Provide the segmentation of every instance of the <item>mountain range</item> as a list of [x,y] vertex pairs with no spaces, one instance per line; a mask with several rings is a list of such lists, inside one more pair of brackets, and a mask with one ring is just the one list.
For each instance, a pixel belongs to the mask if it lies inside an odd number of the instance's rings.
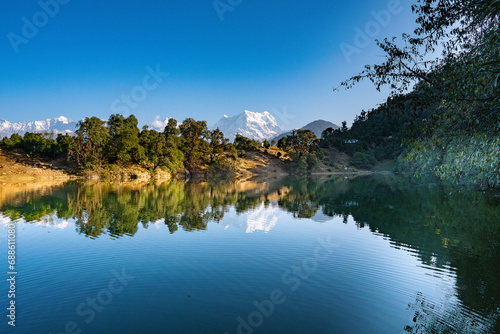
[[61,134],[73,134],[76,128],[77,122],[71,120],[63,116],[60,117],[48,119],[40,121],[26,122],[22,122],[12,123],[6,120],[0,119],[0,138],[6,137],[16,133],[22,136],[27,132],[52,132],[55,134],[63,133]]
[[[224,134],[224,136],[232,141],[238,133],[249,138],[261,141],[265,139],[277,141],[284,136],[289,136],[291,132],[285,132],[278,124],[275,118],[270,113],[266,111],[262,113],[247,111],[234,116],[225,116],[217,123],[210,128],[213,129],[219,128]],[[6,120],[0,119],[0,139],[4,137],[8,137],[15,133],[22,135],[27,132],[52,132],[56,135],[60,133],[73,135],[78,123],[61,115],[60,117],[37,121],[12,123]],[[330,127],[336,129],[340,127],[330,122],[322,120],[318,120],[304,126],[302,129],[308,129],[314,132],[318,138],[324,130]],[[162,121],[157,117],[151,126],[161,132],[169,119]]]

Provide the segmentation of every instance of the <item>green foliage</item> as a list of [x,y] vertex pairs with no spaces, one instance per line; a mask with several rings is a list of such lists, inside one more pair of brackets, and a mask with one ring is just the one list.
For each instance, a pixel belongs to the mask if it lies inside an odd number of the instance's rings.
[[74,145],[74,138],[68,134],[64,135],[60,134],[59,133],[56,139],[57,144],[56,149],[55,151],[56,155],[66,155],[73,149]]
[[287,146],[287,139],[289,139],[285,136],[283,137],[282,138],[278,140],[277,147],[281,149],[285,149]]
[[106,152],[107,160],[111,163],[126,164],[137,163],[143,160],[144,156],[144,148],[139,145],[139,137],[138,120],[133,114],[126,118],[124,116],[117,114],[112,114],[107,122],[109,133],[109,141],[106,147]]
[[27,132],[24,136],[21,145],[24,151],[31,155],[36,156],[43,156],[50,157],[55,156],[57,143],[52,137],[52,134],[48,134],[34,133]]
[[294,173],[305,173],[311,171],[318,163],[315,153],[318,147],[319,141],[314,133],[310,130],[300,130],[293,130],[291,135],[281,138],[278,142],[278,146],[287,152],[291,158],[290,169]]
[[227,149],[228,144],[229,140],[226,140],[223,133],[217,128],[209,133],[209,150],[208,148],[209,156],[209,164],[217,163],[215,162],[220,163],[224,158],[224,153]]
[[267,150],[271,145],[267,139],[265,139],[263,143],[263,145]]
[[290,153],[298,155],[299,157],[307,155],[314,152],[317,148],[318,140],[315,134],[310,130],[302,130],[293,130],[291,135],[286,138],[286,143],[285,150]]
[[143,162],[146,166],[151,167],[155,170],[157,168],[161,166],[166,166],[169,162],[169,158],[170,148],[167,143],[167,139],[165,135],[159,133],[155,130],[148,130],[147,128],[140,132],[139,140],[139,144],[143,149],[144,153]]
[[[385,84],[392,90],[386,102],[378,108],[391,115],[414,115],[417,121],[412,124],[412,134],[403,139],[409,146],[407,160],[419,171],[425,170],[437,173],[441,178],[451,180],[461,184],[474,184],[482,188],[498,187],[496,176],[500,173],[500,166],[494,164],[500,152],[489,148],[494,147],[500,130],[500,56],[500,20],[499,1],[473,0],[419,0],[411,7],[417,16],[417,27],[412,34],[403,34],[401,44],[395,39],[377,42],[386,54],[385,61],[380,64],[366,66],[363,72],[340,84],[348,89],[361,80],[370,79],[379,91]],[[438,46],[443,50],[441,56],[436,58],[433,53]],[[483,138],[484,146],[479,145],[478,138]],[[388,150],[375,156],[387,156]],[[470,161],[476,161],[478,165],[472,165]],[[430,157],[431,152],[439,157]]]
[[61,157],[67,155],[72,148],[74,141],[72,136],[59,134],[54,141],[52,133],[34,133],[26,132],[23,137],[16,133],[11,135],[10,138],[5,137],[1,142],[7,149],[21,149],[26,153],[32,156],[43,158],[48,158]]
[[208,141],[210,134],[205,121],[196,121],[191,118],[186,118],[179,128],[181,136],[181,144],[179,147],[183,153],[186,159],[185,164],[190,171],[200,167],[207,161],[208,145]]
[[[205,121],[197,121],[188,117],[179,127],[176,120],[171,118],[162,133],[144,126],[139,132],[137,118],[133,114],[126,118],[118,114],[113,114],[106,123],[95,117],[87,118],[79,123],[79,127],[76,132],[77,136],[73,142],[65,137],[58,138],[71,152],[72,157],[81,169],[91,169],[104,166],[125,165],[140,165],[153,171],[159,168],[165,168],[173,174],[182,174],[186,168],[191,171],[199,170],[211,166],[216,170],[231,168],[230,160],[236,158],[238,154],[236,146],[230,143],[219,129],[209,131]],[[252,141],[248,142],[253,145]]]
[[240,134],[236,134],[234,142],[235,145],[237,150],[257,150],[259,146],[258,142],[256,140],[250,139]]
[[166,126],[164,130],[164,133],[167,138],[174,137],[178,137],[180,133],[180,131],[178,127],[178,121],[173,118],[169,118],[169,119]]
[[456,137],[447,143],[445,147],[434,146],[430,140],[424,141],[424,140],[413,143],[406,155],[405,161],[400,161],[398,169],[402,171],[406,170],[410,170],[417,175],[421,175],[427,172],[432,172],[445,182],[457,184],[468,187],[473,186],[481,189],[494,188],[500,188],[500,175],[498,171],[500,164],[500,136],[493,136],[478,135],[471,137]]
[[110,138],[110,134],[108,130],[105,126],[105,122],[95,116],[78,122],[78,128],[76,131],[76,136],[71,154],[72,157],[80,168],[92,169],[101,166],[106,162],[104,153]]
[[377,161],[375,157],[371,151],[368,151],[364,152],[355,152],[352,158],[351,163],[354,167],[361,169],[369,169],[373,168],[373,167]]
[[316,154],[309,154],[307,157],[306,162],[308,171],[310,171],[316,167],[317,167],[319,163]]
[[21,146],[22,140],[23,139],[19,134],[15,133],[8,138],[9,137],[5,137],[2,141],[3,145],[7,148],[9,149],[18,148]]

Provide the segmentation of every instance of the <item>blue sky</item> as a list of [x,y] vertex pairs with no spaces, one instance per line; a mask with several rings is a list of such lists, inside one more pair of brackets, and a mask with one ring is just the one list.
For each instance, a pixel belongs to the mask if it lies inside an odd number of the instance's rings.
[[[0,20],[0,118],[13,122],[39,120],[63,115],[76,120],[90,115],[107,119],[111,113],[135,114],[141,124],[150,124],[156,118],[174,117],[179,120],[189,117],[206,120],[212,125],[224,115],[234,115],[247,110],[272,113],[284,128],[300,127],[316,119],[324,119],[339,124],[344,120],[350,121],[363,109],[370,109],[385,99],[387,92],[378,93],[369,82],[348,91],[332,92],[339,82],[360,71],[366,63],[380,62],[382,54],[373,41],[411,31],[414,20],[408,0],[337,1],[333,0],[302,1],[222,0],[212,1],[109,0],[105,1],[64,0],[10,1],[2,2]],[[369,41],[359,37],[359,30],[370,32]],[[342,52],[346,45],[356,48],[357,53]]]

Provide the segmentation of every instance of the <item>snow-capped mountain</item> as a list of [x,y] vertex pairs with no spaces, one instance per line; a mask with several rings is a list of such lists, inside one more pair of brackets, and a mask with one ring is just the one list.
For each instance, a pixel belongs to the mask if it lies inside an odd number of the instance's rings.
[[71,120],[63,116],[61,117],[43,120],[42,121],[24,122],[12,123],[6,120],[0,119],[0,138],[12,135],[13,133],[17,133],[23,135],[27,132],[52,132],[55,134],[59,133],[72,135],[76,128],[77,122]]
[[283,131],[278,125],[274,117],[270,113],[266,111],[262,113],[247,111],[235,116],[225,116],[217,123],[212,127],[213,129],[218,128],[223,132],[225,137],[233,140],[238,133],[248,138],[259,140],[269,139],[283,132]]

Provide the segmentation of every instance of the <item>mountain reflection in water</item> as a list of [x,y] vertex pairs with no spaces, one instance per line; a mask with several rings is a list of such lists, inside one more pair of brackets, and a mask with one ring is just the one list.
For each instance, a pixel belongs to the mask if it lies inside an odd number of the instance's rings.
[[[453,272],[456,277],[456,292],[450,292],[446,300],[456,306],[451,308],[433,303],[420,293],[407,307],[415,314],[404,328],[405,332],[416,333],[479,333],[493,331],[496,325],[500,303],[500,277],[498,267],[500,263],[500,199],[490,194],[454,191],[437,184],[415,185],[404,179],[390,176],[371,177],[308,179],[289,178],[265,182],[168,182],[157,184],[123,183],[119,184],[91,183],[75,183],[10,187],[0,186],[0,222],[17,221],[59,229],[74,228],[81,237],[98,238],[105,234],[113,238],[132,237],[142,228],[168,228],[170,233],[203,231],[209,229],[211,224],[220,224],[226,229],[241,229],[246,233],[272,233],[279,220],[280,214],[286,214],[296,219],[309,220],[311,224],[334,224],[333,218],[338,217],[346,224],[352,217],[358,229],[368,229],[373,235],[389,239],[392,247],[411,251],[425,267],[433,268],[436,274]],[[246,214],[246,220],[224,220],[225,215],[232,209],[239,215]]]

